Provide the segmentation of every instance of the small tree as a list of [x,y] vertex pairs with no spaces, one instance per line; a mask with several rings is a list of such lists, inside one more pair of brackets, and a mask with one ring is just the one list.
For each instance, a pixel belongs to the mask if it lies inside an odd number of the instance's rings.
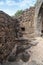
[[24,12],[22,10],[18,10],[15,14],[15,16],[19,16]]

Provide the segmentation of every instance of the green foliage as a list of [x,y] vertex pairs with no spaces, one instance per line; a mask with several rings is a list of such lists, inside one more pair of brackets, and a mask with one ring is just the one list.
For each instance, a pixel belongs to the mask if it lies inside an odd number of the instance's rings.
[[22,10],[18,10],[15,14],[15,16],[19,16],[24,12]]

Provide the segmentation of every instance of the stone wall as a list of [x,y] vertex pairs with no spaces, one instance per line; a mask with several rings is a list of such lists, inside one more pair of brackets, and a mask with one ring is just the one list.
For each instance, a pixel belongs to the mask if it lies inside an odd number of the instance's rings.
[[[31,44],[30,43],[28,44],[28,39],[26,39],[23,36],[22,30],[21,31],[20,22],[17,19],[14,19],[11,17],[10,16],[2,11],[0,11],[0,63],[6,62],[6,61],[13,62],[19,59],[19,60],[21,59],[23,61],[25,62],[29,60],[30,57],[30,54],[28,54],[28,52],[25,51],[27,49],[31,47]],[[19,58],[20,58],[20,59]]]
[[[30,7],[30,8],[23,11],[23,13],[19,16],[17,18],[20,22],[21,29],[23,33],[23,36],[26,38],[33,38],[34,36],[34,17],[35,11],[35,7]],[[23,31],[23,29],[24,29],[24,30]]]
[[[41,28],[40,28],[42,25],[41,25],[41,21],[40,18],[41,16],[39,16],[40,9],[43,2],[43,0],[37,0],[36,6],[35,6],[35,17],[34,17],[34,24],[35,24],[35,34],[36,36],[40,36],[41,35]],[[41,26],[40,26],[41,25]]]
[[[11,53],[13,48],[15,47],[16,43],[16,41],[15,40],[21,37],[22,37],[22,35],[19,24],[19,21],[16,19],[11,18],[10,16],[2,11],[0,11],[0,62],[2,62],[2,61],[7,59],[7,58],[10,54]],[[18,41],[17,43],[19,43]]]

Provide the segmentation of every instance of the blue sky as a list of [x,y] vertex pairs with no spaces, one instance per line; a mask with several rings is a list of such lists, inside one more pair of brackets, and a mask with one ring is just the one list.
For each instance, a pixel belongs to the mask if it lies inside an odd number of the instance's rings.
[[17,11],[17,10],[21,10],[22,9],[23,10],[30,7],[30,6],[34,6],[34,5],[36,2],[36,0],[0,0],[0,10],[4,11],[5,12],[10,15],[14,15]]

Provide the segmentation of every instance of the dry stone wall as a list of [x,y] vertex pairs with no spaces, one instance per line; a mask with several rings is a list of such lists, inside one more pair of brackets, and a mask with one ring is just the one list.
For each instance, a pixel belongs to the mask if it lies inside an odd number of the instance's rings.
[[[25,62],[29,60],[30,56],[30,54],[27,54],[29,53],[25,51],[26,49],[31,47],[31,44],[28,44],[28,40],[23,37],[23,34],[20,26],[20,22],[16,19],[14,19],[7,14],[2,11],[0,11],[0,63],[6,62],[7,61],[11,62],[16,61],[17,58],[17,61],[20,56],[20,60],[21,59]],[[24,56],[24,57],[23,58],[23,56]]]
[[17,39],[21,36],[22,38],[22,35],[20,31],[22,30],[20,30],[19,21],[16,19],[11,18],[9,15],[8,15],[2,11],[0,11],[0,62],[7,59],[7,58],[11,52],[13,48],[14,48],[16,43],[15,39],[17,38]]
[[23,12],[20,16],[17,17],[20,22],[21,29],[24,28],[26,30],[23,31],[22,29],[23,35],[23,36],[29,38],[33,38],[34,36],[34,19],[35,11],[35,7],[29,7],[31,8],[27,9],[24,11]]

